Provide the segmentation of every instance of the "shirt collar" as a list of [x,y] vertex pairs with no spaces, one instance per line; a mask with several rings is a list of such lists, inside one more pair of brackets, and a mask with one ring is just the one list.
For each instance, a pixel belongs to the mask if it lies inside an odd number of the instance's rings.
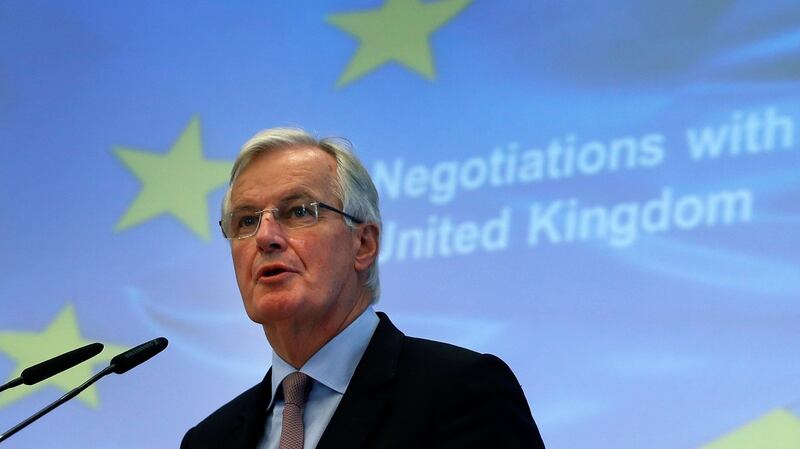
[[[361,315],[314,354],[299,370],[315,380],[340,394],[344,393],[362,356],[365,351],[378,324],[379,320],[372,307],[367,307]],[[297,370],[273,351],[272,359],[271,394],[270,408],[274,402],[278,387],[285,377]]]

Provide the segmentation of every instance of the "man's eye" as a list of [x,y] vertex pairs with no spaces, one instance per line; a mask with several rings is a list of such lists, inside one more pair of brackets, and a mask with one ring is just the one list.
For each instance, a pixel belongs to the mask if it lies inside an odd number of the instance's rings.
[[256,225],[258,221],[258,217],[255,215],[243,215],[238,221],[238,227],[241,228],[245,228],[252,227]]
[[297,206],[290,209],[290,216],[293,218],[302,218],[307,217],[310,213],[310,212],[306,207],[305,205],[299,205],[301,206]]

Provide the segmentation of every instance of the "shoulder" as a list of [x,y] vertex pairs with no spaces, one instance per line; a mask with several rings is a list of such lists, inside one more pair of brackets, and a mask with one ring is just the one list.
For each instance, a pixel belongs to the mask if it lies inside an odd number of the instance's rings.
[[396,365],[390,366],[396,375],[422,379],[440,376],[453,380],[469,375],[487,375],[508,381],[518,386],[516,379],[508,366],[499,358],[490,354],[483,354],[451,344],[417,337],[406,336],[395,327],[385,314],[378,312],[381,322],[365,355],[366,364],[375,365],[388,359],[396,360]]
[[404,337],[403,349],[400,354],[399,368],[403,371],[417,372],[417,376],[427,378],[430,383],[432,377],[444,379],[450,385],[471,390],[504,389],[509,393],[515,395],[522,393],[520,386],[512,371],[506,363],[495,355],[478,353],[474,351],[447,343],[412,337]]
[[214,428],[229,423],[232,419],[234,421],[244,413],[248,412],[252,408],[256,406],[257,400],[262,389],[260,384],[258,384],[240,394],[236,397],[220,407],[199,423],[196,427],[201,428]]
[[482,354],[475,351],[447,343],[414,337],[405,336],[401,358],[405,363],[420,363],[431,369],[439,371],[458,371],[472,366],[485,364],[501,366],[508,370],[507,364],[492,354]]
[[[403,425],[414,419],[418,428],[427,430],[426,438],[430,439],[431,447],[446,448],[483,447],[532,448],[543,449],[544,445],[519,382],[508,365],[495,355],[480,353],[451,344],[403,335],[392,326],[388,326],[390,338],[380,337],[393,344],[383,344],[383,357],[396,357],[396,363],[393,367],[393,406]],[[420,404],[430,405],[420,409]],[[388,318],[381,317],[388,324]]]
[[269,401],[268,393],[263,382],[250,388],[219,408],[188,431],[182,441],[181,448],[186,449],[191,448],[222,447],[233,438],[239,438],[246,436],[252,439],[257,439],[260,435],[248,435],[248,432],[258,431],[258,427],[250,430],[249,422],[263,414]]
[[436,398],[430,405],[430,418],[435,430],[433,447],[445,448],[484,447],[493,445],[510,448],[545,448],[521,386],[509,366],[499,358],[491,354],[483,354],[445,343],[410,337],[405,337],[398,373],[401,383],[408,386],[404,393],[418,402],[426,398]]

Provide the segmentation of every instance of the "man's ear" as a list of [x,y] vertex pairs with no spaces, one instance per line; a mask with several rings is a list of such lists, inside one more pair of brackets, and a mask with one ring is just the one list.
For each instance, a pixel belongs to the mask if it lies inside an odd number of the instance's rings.
[[354,266],[357,271],[361,272],[367,270],[373,263],[377,263],[377,259],[379,246],[379,235],[380,231],[377,225],[371,223],[367,223],[356,228],[356,236],[358,240],[358,246],[355,257]]

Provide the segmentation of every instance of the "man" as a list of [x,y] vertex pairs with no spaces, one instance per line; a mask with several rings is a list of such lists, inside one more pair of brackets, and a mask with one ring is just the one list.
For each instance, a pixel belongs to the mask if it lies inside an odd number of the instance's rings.
[[384,314],[376,314],[370,306],[379,295],[378,258],[381,225],[377,191],[365,168],[341,140],[319,139],[296,129],[272,129],[259,133],[246,143],[234,164],[223,206],[222,231],[229,240],[237,280],[248,318],[262,325],[273,352],[273,364],[263,381],[225,405],[186,433],[181,446],[185,449],[208,448],[266,448],[270,449],[335,448],[544,448],[520,386],[508,367],[498,358],[445,344],[403,336]]

